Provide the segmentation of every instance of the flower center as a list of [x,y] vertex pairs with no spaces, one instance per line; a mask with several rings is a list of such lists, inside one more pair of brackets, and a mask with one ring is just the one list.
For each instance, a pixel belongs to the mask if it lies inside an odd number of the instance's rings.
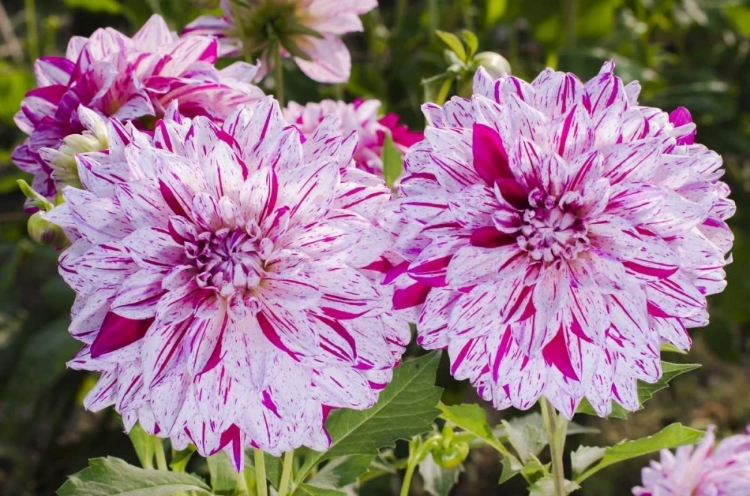
[[214,232],[204,232],[197,236],[196,240],[185,244],[185,253],[192,262],[198,273],[196,280],[199,287],[214,290],[227,299],[235,295],[242,296],[259,286],[263,277],[265,261],[270,255],[273,247],[270,239],[250,234],[241,229],[224,228]]
[[557,259],[562,258],[569,260],[577,258],[578,254],[588,248],[589,242],[586,225],[574,212],[565,194],[559,198],[544,193],[538,189],[534,189],[529,196],[529,207],[523,214],[523,221],[517,241],[520,248],[528,252],[532,259],[549,263]]

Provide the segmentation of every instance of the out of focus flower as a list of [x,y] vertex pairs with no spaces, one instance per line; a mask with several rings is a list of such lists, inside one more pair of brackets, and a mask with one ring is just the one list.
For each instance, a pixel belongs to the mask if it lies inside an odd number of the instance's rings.
[[712,425],[699,445],[679,447],[674,454],[667,450],[662,450],[660,462],[652,461],[650,465],[642,470],[642,487],[633,487],[633,495],[638,496],[750,496],[750,427],[745,435],[736,435],[724,439],[715,446],[714,428]]
[[319,125],[330,115],[336,115],[341,123],[341,131],[346,137],[353,133],[358,137],[358,143],[354,153],[354,163],[357,168],[381,177],[383,176],[382,152],[386,135],[390,135],[397,149],[403,154],[414,144],[424,138],[423,134],[409,130],[405,125],[400,124],[397,114],[388,114],[381,118],[378,117],[378,110],[381,104],[378,100],[358,100],[350,104],[341,101],[325,100],[319,103],[310,103],[304,106],[291,102],[284,111],[286,120],[295,125],[306,136],[312,136]]
[[408,261],[392,271],[387,281],[397,286],[394,299],[395,308],[420,307],[419,342],[428,349],[448,348],[454,377],[471,380],[483,397],[498,407],[530,408],[542,394],[569,419],[585,396],[600,416],[609,415],[613,399],[630,411],[638,409],[637,380],[656,382],[661,376],[660,347],[665,341],[685,350],[692,344],[686,328],[707,324],[706,296],[724,290],[726,256],[734,239],[725,222],[735,211],[727,185],[720,182],[722,157],[694,141],[695,126],[684,108],[671,113],[637,105],[638,83],[625,84],[613,74],[614,64],[606,63],[599,75],[584,84],[575,75],[546,70],[530,84],[509,75],[495,80],[481,69],[475,79],[475,93],[470,100],[455,98],[441,107],[428,104],[423,108],[429,122],[424,141],[411,149],[390,223],[399,237],[394,249]]
[[[15,122],[30,137],[13,152],[13,159],[20,168],[34,175],[33,188],[45,197],[53,198],[58,190],[53,175],[65,175],[62,170],[71,171],[69,165],[53,164],[40,155],[40,148],[59,149],[65,155],[88,146],[96,131],[87,128],[78,111],[79,106],[84,106],[103,116],[117,118],[123,121],[136,121],[139,126],[146,126],[164,114],[165,109],[172,101],[179,101],[181,114],[189,116],[203,115],[222,120],[239,105],[259,99],[263,93],[250,83],[258,68],[241,62],[219,71],[213,65],[217,58],[217,41],[210,37],[196,36],[181,38],[169,30],[164,20],[154,15],[132,39],[110,28],[99,29],[89,38],[75,37],[71,39],[65,57],[41,57],[34,66],[39,87],[27,93]],[[75,178],[65,176],[63,183],[74,184]],[[49,152],[47,158],[61,158]]]
[[348,81],[351,69],[351,56],[340,35],[364,30],[359,16],[377,7],[377,0],[221,0],[223,17],[211,16],[202,16],[186,27],[185,33],[216,36],[221,42],[220,56],[238,56],[243,53],[259,54],[267,71],[272,64],[273,52],[280,49],[283,57],[292,57],[303,72],[313,80],[325,83],[340,83]]
[[103,373],[85,401],[86,408],[98,410],[114,404],[129,430],[138,420],[147,432],[170,438],[178,450],[191,440],[203,456],[225,448],[239,469],[245,447],[254,446],[274,455],[304,445],[320,451],[330,444],[323,425],[329,410],[343,407],[361,409],[373,406],[410,338],[408,324],[391,317],[387,293],[380,293],[381,259],[392,238],[368,218],[390,195],[380,180],[368,175],[375,186],[342,182],[340,171],[350,162],[354,141],[344,141],[337,118],[327,118],[307,140],[283,119],[277,103],[269,98],[235,112],[219,127],[206,118],[184,119],[170,109],[167,119],[157,122],[152,136],[111,120],[108,152],[77,155],[83,189],[64,188],[64,202],[45,217],[63,228],[74,243],[61,257],[60,274],[77,293],[70,333],[85,345],[69,366]]

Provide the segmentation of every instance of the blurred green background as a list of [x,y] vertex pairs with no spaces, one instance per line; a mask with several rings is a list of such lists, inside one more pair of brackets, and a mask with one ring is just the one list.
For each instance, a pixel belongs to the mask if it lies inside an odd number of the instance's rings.
[[[739,213],[730,222],[737,237],[726,292],[711,299],[712,325],[693,333],[694,347],[688,356],[669,356],[670,360],[703,363],[701,370],[681,377],[628,420],[576,419],[601,430],[601,434],[571,439],[568,444],[603,444],[646,435],[675,420],[699,428],[715,422],[723,434],[741,431],[750,419],[750,354],[747,343],[750,320],[750,223],[746,207],[750,205],[750,2],[722,0],[381,0],[379,9],[364,16],[365,32],[347,37],[354,59],[353,79],[345,86],[317,86],[287,66],[287,95],[300,102],[331,98],[377,97],[416,129],[424,125],[419,109],[425,94],[421,81],[444,71],[448,67],[434,29],[456,32],[468,28],[479,35],[481,50],[498,51],[509,60],[516,75],[529,79],[546,66],[575,72],[583,79],[594,76],[603,60],[614,59],[622,79],[642,81],[641,103],[670,110],[679,105],[689,108],[699,126],[698,140],[722,154]],[[65,333],[73,295],[56,275],[56,251],[32,243],[26,235],[26,218],[16,180],[26,177],[9,161],[11,151],[23,138],[12,119],[25,92],[34,86],[31,64],[39,54],[62,54],[70,35],[88,36],[98,27],[111,26],[131,35],[154,12],[162,13],[177,31],[211,4],[207,0],[1,0],[0,7],[0,495],[49,495],[64,481],[65,476],[84,468],[88,457],[111,455],[138,462],[115,414],[110,410],[96,414],[83,411],[80,399],[94,379],[64,367],[79,345]],[[501,469],[491,451],[474,450],[453,495],[503,494],[510,496],[526,494],[518,481],[500,488],[496,485]],[[588,482],[582,494],[593,496],[630,494],[645,458],[604,471]],[[440,378],[446,402],[477,401],[468,385],[452,382],[445,371]],[[368,492],[383,495],[396,481],[382,481]],[[518,414],[490,412],[493,421]],[[418,482],[413,494],[421,494]]]

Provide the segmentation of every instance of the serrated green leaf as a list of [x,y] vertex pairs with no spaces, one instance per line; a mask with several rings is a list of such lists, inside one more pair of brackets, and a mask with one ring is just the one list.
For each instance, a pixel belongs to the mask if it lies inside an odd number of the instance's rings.
[[294,493],[295,496],[346,496],[346,493],[336,490],[316,487],[308,484],[301,484]]
[[462,30],[462,38],[465,44],[468,49],[468,53],[467,60],[471,59],[477,51],[479,47],[479,41],[476,35],[472,32],[467,30]]
[[476,404],[465,404],[449,406],[442,404],[437,405],[441,412],[440,417],[454,424],[464,430],[472,433],[485,441],[492,446],[499,444],[499,442],[488,423],[485,410],[480,406]]
[[128,434],[138,457],[142,467],[147,468],[153,468],[154,446],[152,436],[145,432],[138,422]]
[[522,424],[515,426],[506,421],[502,421],[509,440],[522,462],[526,463],[530,460],[532,455],[537,456],[548,443],[547,436],[544,430],[530,423]]
[[[651,384],[638,381],[638,395],[641,406],[647,401],[652,398],[655,393],[668,387],[668,383],[676,377],[685,373],[699,368],[701,364],[679,364],[666,362],[662,362],[662,368],[663,374],[660,380],[655,383]],[[612,411],[609,417],[611,418],[626,419],[629,412],[613,400],[612,405]],[[594,416],[598,416],[588,400],[584,398],[576,412]]]
[[520,461],[514,457],[503,457],[501,462],[503,469],[498,484],[502,484],[512,478],[516,475],[521,472],[524,467]]
[[400,151],[396,148],[391,135],[386,132],[382,152],[383,171],[384,178],[389,187],[393,187],[394,183],[403,172],[403,157]]
[[573,474],[578,475],[582,473],[594,463],[600,460],[604,456],[606,449],[601,447],[596,447],[580,446],[577,450],[571,453],[571,463]]
[[656,434],[636,440],[623,442],[605,449],[604,455],[599,463],[577,478],[576,482],[580,483],[595,473],[613,464],[626,460],[662,450],[696,443],[703,437],[704,433],[698,430],[686,427],[679,423],[675,423],[668,426]]
[[211,487],[214,494],[221,496],[234,496],[237,485],[237,473],[231,461],[224,451],[220,451],[214,455],[207,457],[207,463],[210,475]]
[[460,466],[452,469],[446,469],[438,465],[434,460],[431,452],[419,465],[418,469],[423,481],[425,491],[434,496],[448,496],[453,487],[457,482],[461,470]]
[[450,50],[462,61],[466,61],[468,60],[466,51],[462,42],[457,36],[451,33],[439,30],[437,30],[436,34]]
[[328,463],[315,474],[308,482],[312,485],[321,488],[325,488],[332,489],[344,487],[355,482],[360,476],[368,472],[375,457],[374,453],[370,455],[358,455],[335,458]]
[[[536,481],[529,489],[529,496],[556,496],[554,484],[554,478],[551,474]],[[564,487],[565,495],[569,494],[581,488],[576,482],[566,480]]]
[[196,477],[181,473],[144,469],[130,465],[120,459],[112,457],[91,459],[87,468],[70,477],[57,492],[58,496],[169,496],[179,492],[191,491],[194,495],[211,495],[210,488],[201,480]]
[[340,456],[376,454],[380,448],[394,446],[397,439],[407,439],[431,430],[433,421],[439,413],[437,405],[443,390],[434,385],[441,354],[434,352],[419,358],[405,362],[395,369],[392,382],[380,393],[379,401],[372,408],[361,411],[342,409],[332,412],[325,426],[331,438],[331,446],[327,452],[306,451],[305,462],[299,471],[295,480],[299,483],[304,481],[311,469],[323,461]]

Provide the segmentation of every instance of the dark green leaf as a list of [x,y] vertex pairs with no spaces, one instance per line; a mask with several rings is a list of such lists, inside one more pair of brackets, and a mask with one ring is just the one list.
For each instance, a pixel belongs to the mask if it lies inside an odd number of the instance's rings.
[[295,496],[299,495],[300,496],[346,496],[346,493],[339,491],[331,489],[321,488],[306,484],[301,484],[294,493]]
[[394,446],[397,439],[407,439],[431,430],[433,421],[439,412],[436,406],[440,398],[442,390],[434,385],[440,353],[432,353],[401,364],[394,372],[393,380],[381,393],[378,401],[374,407],[363,411],[343,409],[332,412],[325,426],[331,438],[331,448],[324,453],[308,451],[304,464],[297,475],[296,482],[303,481],[311,469],[323,461],[340,456],[376,454],[380,448]]
[[331,460],[312,477],[309,481],[311,485],[322,488],[334,489],[344,487],[355,482],[360,476],[368,472],[375,457],[374,453],[373,455],[356,455],[336,458]]
[[60,496],[170,496],[180,492],[190,491],[197,495],[211,495],[210,489],[202,480],[190,475],[173,472],[143,469],[130,465],[118,458],[108,457],[91,459],[87,468],[70,477],[68,481],[56,492]]

